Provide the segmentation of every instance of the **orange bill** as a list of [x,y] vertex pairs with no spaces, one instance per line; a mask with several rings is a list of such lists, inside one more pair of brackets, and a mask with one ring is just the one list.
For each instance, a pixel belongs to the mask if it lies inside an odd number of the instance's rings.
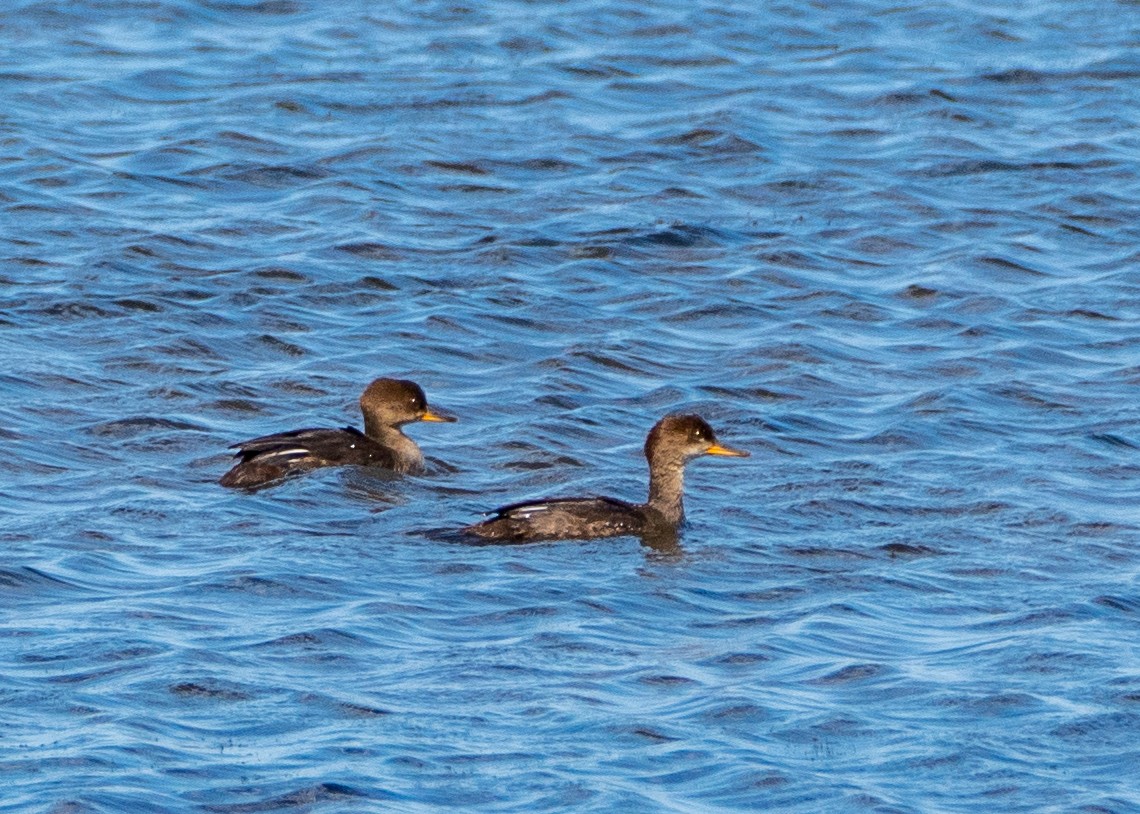
[[423,414],[419,420],[430,422],[457,422],[456,418],[448,414],[441,411],[428,409]]
[[706,454],[714,455],[738,457],[750,457],[749,452],[728,447],[717,443],[705,450]]

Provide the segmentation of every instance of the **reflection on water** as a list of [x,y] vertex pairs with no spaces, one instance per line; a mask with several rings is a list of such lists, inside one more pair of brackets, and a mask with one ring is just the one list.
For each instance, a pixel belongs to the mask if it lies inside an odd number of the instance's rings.
[[[1127,4],[781,6],[580,2],[339,8],[302,3],[14,3],[5,13],[1,298],[0,511],[5,803],[11,811],[435,811],[1136,811],[1137,625],[1138,325],[1135,58]],[[503,503],[563,493],[644,499],[643,438],[658,416],[693,410],[754,456],[731,467],[696,463],[687,478],[688,522],[675,544],[622,539],[515,546],[460,545],[453,530]],[[401,478],[362,469],[321,470],[251,495],[218,487],[233,441],[293,427],[357,424],[353,393],[383,374],[411,378],[461,419],[445,433],[408,429],[428,456],[426,474]]]

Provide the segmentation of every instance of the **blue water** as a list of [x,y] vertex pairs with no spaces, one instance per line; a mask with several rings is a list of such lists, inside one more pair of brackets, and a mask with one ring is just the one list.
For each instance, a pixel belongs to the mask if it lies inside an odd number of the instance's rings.
[[[1140,812],[1140,8],[1133,2],[940,3],[526,2],[317,3],[306,0],[8,0],[0,11],[0,609],[0,812],[843,812]],[[643,434],[665,412],[697,411],[750,460],[696,460],[687,473],[688,522],[677,548],[652,549],[630,539],[507,547],[465,547],[442,534],[511,499],[580,493],[644,498]],[[252,495],[219,488],[233,441],[288,428],[356,423],[359,390],[381,374],[413,378],[461,423],[412,427],[432,466],[422,478],[328,470]]]

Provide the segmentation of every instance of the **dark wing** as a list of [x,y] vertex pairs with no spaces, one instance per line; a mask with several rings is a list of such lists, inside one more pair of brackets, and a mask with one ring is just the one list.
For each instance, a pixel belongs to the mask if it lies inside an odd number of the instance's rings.
[[495,519],[505,518],[510,519],[528,519],[535,516],[557,512],[565,512],[573,515],[594,514],[600,511],[615,512],[621,514],[629,513],[634,514],[637,510],[630,504],[610,497],[586,497],[584,498],[557,498],[520,502],[500,507],[486,514],[493,514]]
[[252,439],[233,445],[242,463],[253,461],[289,467],[303,462],[320,463],[317,465],[348,464],[368,464],[391,465],[394,457],[390,451],[370,439],[357,429],[349,427],[339,429],[323,428],[309,428],[273,434]]
[[275,452],[291,446],[303,447],[307,441],[318,439],[328,433],[338,433],[342,431],[326,428],[308,428],[277,433],[243,441],[229,446],[240,451],[236,454],[251,456],[261,452]]

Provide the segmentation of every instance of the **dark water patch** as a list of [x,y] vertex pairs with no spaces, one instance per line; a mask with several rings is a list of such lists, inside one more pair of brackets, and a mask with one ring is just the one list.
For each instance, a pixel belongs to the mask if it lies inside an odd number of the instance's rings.
[[338,647],[350,647],[361,644],[361,637],[343,631],[331,629],[307,631],[286,635],[255,645],[259,647],[290,649],[304,649]]
[[734,134],[712,129],[699,128],[677,135],[657,139],[656,143],[665,146],[681,146],[694,150],[714,152],[718,154],[737,154],[744,155],[762,152],[762,148],[758,145]]
[[342,715],[349,718],[369,719],[380,718],[386,716],[391,715],[393,711],[382,708],[355,703],[339,701],[334,703],[334,708]]
[[687,677],[672,675],[652,675],[639,678],[639,682],[645,685],[664,688],[684,687],[700,683]]
[[918,175],[934,178],[945,177],[984,175],[994,173],[1019,172],[1030,168],[1027,164],[987,159],[972,159],[938,164],[930,166],[919,171]]
[[1039,707],[1041,703],[1038,698],[1024,693],[1008,692],[988,695],[982,697],[960,698],[951,697],[943,700],[941,705],[972,715],[979,715],[985,717],[994,717],[1011,716],[1026,712],[1031,709]]
[[758,257],[762,262],[778,266],[800,269],[820,269],[825,265],[809,254],[793,250],[763,252]]
[[457,625],[476,628],[482,628],[490,625],[511,624],[520,622],[537,617],[555,616],[559,614],[558,608],[544,606],[529,606],[466,617],[455,621]]
[[494,186],[482,184],[451,184],[449,185],[441,185],[438,190],[445,193],[450,192],[457,192],[467,194],[485,194],[485,193],[506,195],[514,192],[513,188],[498,186]]
[[264,334],[256,338],[258,343],[263,346],[272,350],[277,353],[292,357],[298,357],[305,356],[308,352],[302,347],[294,343],[286,341],[272,335]]
[[509,164],[506,166],[515,166],[521,169],[540,172],[564,173],[582,169],[581,165],[569,161],[564,158],[551,156],[553,157],[531,158],[521,160],[516,163]]
[[798,401],[804,397],[791,393],[778,392],[762,387],[732,387],[716,385],[704,385],[699,390],[710,395],[725,398],[741,399],[759,402],[769,402]]
[[[385,260],[394,261],[402,259],[404,254],[400,249],[384,244],[372,242],[358,243],[343,244],[335,247],[339,250],[367,260]],[[381,290],[395,290],[385,288]]]
[[870,101],[872,105],[890,108],[909,108],[928,103],[931,94],[915,92],[898,91],[881,95]]
[[1140,614],[1140,597],[1132,598],[1105,595],[1096,597],[1093,602],[1098,605],[1133,616]]
[[209,584],[203,587],[211,591],[231,592],[264,598],[318,598],[323,595],[306,587],[292,579],[285,581],[250,575],[240,575],[221,583]]
[[79,585],[30,566],[22,566],[15,569],[0,569],[0,587],[7,591],[46,591],[53,593],[80,589]]
[[94,814],[100,810],[87,802],[75,800],[68,800],[54,803],[50,809],[48,809],[49,814]]
[[1015,68],[1000,72],[981,75],[984,80],[1006,84],[1039,84],[1045,82],[1049,76],[1042,72],[1024,68]]
[[912,283],[899,293],[899,298],[910,300],[926,301],[936,298],[939,294],[937,289]]
[[862,664],[849,666],[814,680],[810,683],[827,686],[837,686],[846,685],[853,682],[860,682],[880,677],[885,671],[884,665],[872,664]]
[[640,726],[632,729],[630,733],[638,738],[646,740],[655,743],[668,743],[679,739],[647,726]]
[[104,422],[92,427],[88,431],[92,436],[110,438],[132,438],[140,434],[147,433],[157,430],[196,431],[201,432],[208,430],[205,426],[186,421],[163,417],[145,416],[136,416],[108,422]]
[[93,318],[104,319],[122,315],[123,311],[112,311],[89,302],[73,301],[69,302],[60,302],[38,309],[34,313],[56,320],[84,320]]
[[947,553],[926,545],[895,542],[886,544],[879,548],[892,558],[915,558],[941,555]]
[[723,726],[730,725],[754,725],[769,720],[770,716],[765,709],[748,701],[742,701],[735,703],[722,703],[703,714],[705,718],[710,724]]
[[225,179],[255,186],[270,188],[288,188],[300,183],[318,181],[328,177],[330,171],[308,167],[276,166],[261,166],[242,169],[232,169],[219,174]]
[[113,301],[113,304],[127,311],[133,311],[151,313],[159,313],[166,309],[161,304],[145,300],[137,299],[121,299]]
[[580,65],[566,64],[559,66],[559,69],[572,75],[586,79],[606,79],[620,77],[628,78],[634,76],[634,72],[613,64],[595,64],[589,65]]
[[469,162],[427,160],[424,165],[447,172],[466,175],[485,176],[490,174],[489,170],[475,163]]
[[266,408],[262,405],[243,399],[223,399],[203,405],[207,408],[224,412],[245,413],[257,413],[264,412]]
[[200,699],[214,701],[234,702],[251,700],[252,696],[247,692],[239,689],[198,682],[183,682],[176,684],[170,685],[169,690],[171,694],[180,698],[191,699]]
[[1064,316],[1074,317],[1097,320],[1112,321],[1116,321],[1120,318],[1089,309],[1080,309],[1075,309],[1065,312]]
[[576,259],[611,259],[614,255],[614,251],[610,247],[602,246],[577,246],[571,248],[569,256]]
[[[309,810],[312,806],[324,806],[330,804],[355,805],[357,801],[376,799],[376,795],[347,785],[331,782],[326,782],[301,788],[273,797],[242,803],[216,804],[206,804],[202,806],[203,810],[225,814],[252,814],[258,812]],[[257,793],[252,789],[235,789],[233,793],[245,796]]]
[[253,276],[262,279],[275,282],[304,284],[311,282],[309,277],[299,272],[287,268],[279,267],[270,267],[259,269],[252,272]]
[[1005,272],[1010,271],[1033,276],[1043,276],[1043,272],[1034,269],[1027,266],[1005,258],[994,256],[978,257],[976,262],[982,266],[991,268],[998,271]]
[[1133,712],[1116,712],[1085,716],[1056,728],[1052,734],[1065,741],[1080,740],[1091,740],[1101,747],[1124,746],[1129,742],[1125,734],[1130,727],[1135,727],[1140,721],[1140,714]]
[[1019,614],[1011,614],[990,622],[985,623],[980,627],[992,629],[1040,629],[1076,621],[1086,615],[1073,610],[1058,608],[1048,608]]
[[715,658],[712,663],[718,666],[746,668],[769,661],[770,657],[762,653],[740,652],[730,653]]

